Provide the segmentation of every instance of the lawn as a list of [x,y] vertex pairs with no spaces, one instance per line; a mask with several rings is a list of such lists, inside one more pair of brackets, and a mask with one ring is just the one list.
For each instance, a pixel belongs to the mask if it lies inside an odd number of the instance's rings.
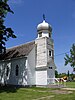
[[73,88],[75,88],[75,82],[66,82],[66,87]]
[[[28,88],[21,88],[9,87],[11,88],[4,87],[0,87],[0,100],[67,100],[65,99],[71,100],[75,100],[75,91],[67,90],[60,89],[54,88],[56,89],[48,88],[38,88],[34,87]],[[68,82],[67,85],[67,87],[73,87],[71,88],[75,87],[75,82]]]

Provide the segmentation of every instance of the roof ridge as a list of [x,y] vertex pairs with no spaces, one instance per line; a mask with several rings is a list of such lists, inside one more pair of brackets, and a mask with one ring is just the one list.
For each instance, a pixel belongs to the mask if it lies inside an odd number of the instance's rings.
[[27,42],[23,44],[17,45],[6,49],[8,50],[16,48],[22,46],[27,45],[27,44],[35,42],[36,41],[29,41],[31,42]]
[[5,54],[1,56],[0,55],[0,60],[3,60],[10,59],[23,56],[27,56],[31,51],[35,45],[35,41],[31,41],[33,42],[28,42],[25,44],[24,44],[17,46],[7,49]]

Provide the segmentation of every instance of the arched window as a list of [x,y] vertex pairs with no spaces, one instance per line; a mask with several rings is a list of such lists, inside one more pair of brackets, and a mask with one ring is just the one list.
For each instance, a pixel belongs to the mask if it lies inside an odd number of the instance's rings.
[[6,76],[8,76],[9,72],[9,67],[7,65],[6,72]]
[[19,68],[17,64],[16,66],[16,72],[15,73],[17,77],[19,73]]

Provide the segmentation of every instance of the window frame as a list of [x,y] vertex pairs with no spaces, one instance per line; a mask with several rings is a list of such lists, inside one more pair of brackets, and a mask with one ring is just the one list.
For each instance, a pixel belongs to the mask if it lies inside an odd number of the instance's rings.
[[52,57],[52,50],[49,50],[49,56]]
[[39,37],[42,37],[42,32],[40,32],[39,35]]
[[15,74],[17,77],[19,74],[19,67],[20,66],[16,65]]
[[9,74],[9,68],[10,67],[6,66],[6,74],[7,78]]

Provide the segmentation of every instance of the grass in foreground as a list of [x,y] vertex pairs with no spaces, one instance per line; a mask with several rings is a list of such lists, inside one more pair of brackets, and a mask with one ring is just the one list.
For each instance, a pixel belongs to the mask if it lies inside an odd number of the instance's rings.
[[[30,88],[17,88],[13,87],[15,88],[9,87],[11,88],[5,87],[1,88],[0,89],[0,100],[67,100],[65,99],[71,100],[75,100],[75,91],[64,90],[60,89],[45,88],[38,88],[34,87]],[[67,87],[75,87],[75,82],[71,82],[73,83],[70,82],[68,84],[67,82]]]
[[73,88],[75,88],[75,82],[66,82],[66,87]]

